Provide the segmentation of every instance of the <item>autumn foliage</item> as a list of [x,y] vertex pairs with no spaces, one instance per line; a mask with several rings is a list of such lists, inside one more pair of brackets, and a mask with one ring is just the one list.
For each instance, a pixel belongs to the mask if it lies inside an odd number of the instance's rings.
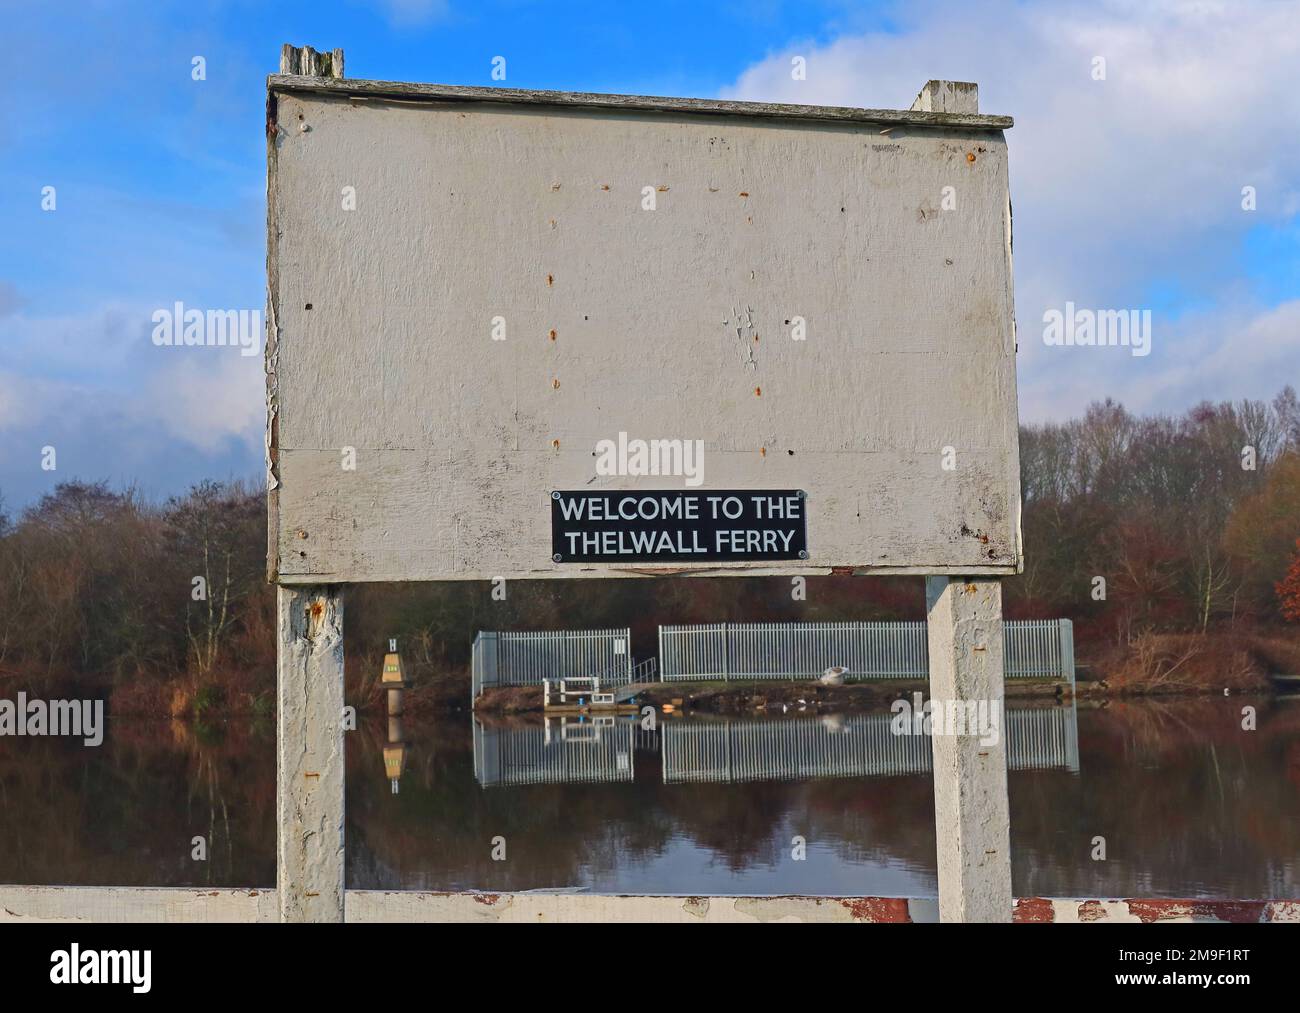
[[[1300,402],[1288,387],[1271,402],[1204,403],[1179,416],[1136,416],[1111,400],[1093,404],[1080,419],[1021,427],[1024,573],[1004,581],[1007,618],[1072,618],[1080,661],[1114,650],[1140,681],[1177,685],[1197,661],[1244,678],[1293,665],[1282,620],[1300,621]],[[98,482],[66,482],[9,521],[0,509],[0,681],[18,677],[27,685],[65,681],[113,685],[119,699],[177,700],[191,709],[214,697],[227,706],[269,700],[274,688],[275,595],[265,579],[266,519],[264,492],[258,483],[204,482],[159,504]],[[630,627],[638,660],[654,648],[657,624],[729,621],[921,619],[925,616],[922,583],[918,578],[809,577],[804,597],[793,595],[790,579],[514,581],[504,602],[484,583],[362,585],[349,589],[345,612],[352,699],[365,700],[365,674],[377,671],[382,647],[395,635],[417,678],[442,673],[458,699],[475,630]],[[1173,636],[1212,633],[1221,641],[1222,657],[1201,646],[1193,659]]]
[[1276,590],[1283,616],[1288,620],[1295,622],[1300,622],[1300,537],[1296,541],[1296,550],[1285,575],[1281,581],[1277,583]]

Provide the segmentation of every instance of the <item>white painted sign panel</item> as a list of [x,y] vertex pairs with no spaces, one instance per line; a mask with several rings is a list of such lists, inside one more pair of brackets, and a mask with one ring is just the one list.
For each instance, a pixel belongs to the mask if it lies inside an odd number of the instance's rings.
[[[1005,119],[930,113],[853,113],[682,101],[498,94],[482,90],[272,78],[268,375],[272,571],[282,583],[693,573],[823,573],[842,566],[868,572],[987,574],[1014,573],[1020,565],[1018,452]],[[763,554],[710,552],[663,558],[556,560],[553,495],[675,492],[685,494],[803,492],[799,550]]]

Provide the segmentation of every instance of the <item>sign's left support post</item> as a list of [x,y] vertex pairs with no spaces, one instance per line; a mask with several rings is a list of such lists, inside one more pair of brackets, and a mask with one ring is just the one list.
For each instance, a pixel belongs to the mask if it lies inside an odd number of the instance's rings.
[[281,922],[342,922],[344,917],[344,828],[345,796],[343,595],[341,585],[310,587],[278,587],[277,718],[277,890]]
[[[340,584],[309,587],[277,586],[277,895],[281,922],[342,922],[344,918],[344,835],[345,799],[343,589]],[[276,311],[279,284],[276,223],[274,208],[274,158],[279,139],[272,102],[268,101],[268,157],[271,170],[268,192],[268,301],[267,324],[268,423],[267,437],[270,528],[270,577],[277,580],[278,425],[277,364],[281,339]],[[325,52],[286,44],[281,49],[279,74],[341,79],[345,74],[342,49]]]

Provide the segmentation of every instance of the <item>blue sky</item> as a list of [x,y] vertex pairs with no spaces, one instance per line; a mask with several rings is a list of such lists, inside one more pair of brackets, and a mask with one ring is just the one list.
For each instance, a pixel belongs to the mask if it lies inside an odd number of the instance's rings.
[[[275,70],[280,42],[344,47],[350,77],[489,85],[492,57],[505,56],[509,86],[905,107],[926,78],[978,80],[983,110],[1016,116],[1011,145],[1022,418],[1036,420],[1076,413],[1092,399],[1114,395],[1138,410],[1179,410],[1201,398],[1268,397],[1300,376],[1300,105],[1292,80],[1300,59],[1300,4],[1265,0],[1220,7],[1187,3],[672,3],[647,5],[407,0],[319,2],[1,3],[0,69],[8,100],[0,110],[0,494],[12,511],[69,477],[138,482],[149,495],[167,495],[202,477],[257,476],[262,466],[261,363],[223,349],[159,350],[149,342],[152,309],[172,305],[261,309],[264,299],[264,75]],[[1157,326],[1152,356],[1063,355],[1040,341],[1042,313],[1068,299],[1082,306],[1150,308]],[[808,59],[808,80],[793,81],[788,71],[792,53]],[[57,447],[57,471],[41,471],[41,447]],[[1239,207],[1245,185],[1257,187],[1257,210]],[[56,211],[41,210],[42,187],[56,187]],[[1108,61],[1105,81],[1089,74],[1097,54]],[[206,60],[206,80],[191,79],[193,57]]]

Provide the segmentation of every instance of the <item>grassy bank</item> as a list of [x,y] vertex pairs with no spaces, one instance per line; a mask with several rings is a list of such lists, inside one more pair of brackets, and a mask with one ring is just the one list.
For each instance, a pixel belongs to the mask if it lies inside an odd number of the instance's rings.
[[231,669],[212,672],[202,677],[183,676],[172,680],[162,680],[143,678],[121,682],[111,687],[108,697],[109,712],[113,715],[203,721],[229,717],[270,718],[275,712],[275,672],[264,669]]
[[1093,653],[1088,672],[1098,684],[1089,689],[1116,695],[1151,695],[1265,691],[1271,688],[1270,676],[1300,674],[1300,639],[1293,635],[1231,631],[1206,633],[1149,633],[1138,636],[1129,644]]

